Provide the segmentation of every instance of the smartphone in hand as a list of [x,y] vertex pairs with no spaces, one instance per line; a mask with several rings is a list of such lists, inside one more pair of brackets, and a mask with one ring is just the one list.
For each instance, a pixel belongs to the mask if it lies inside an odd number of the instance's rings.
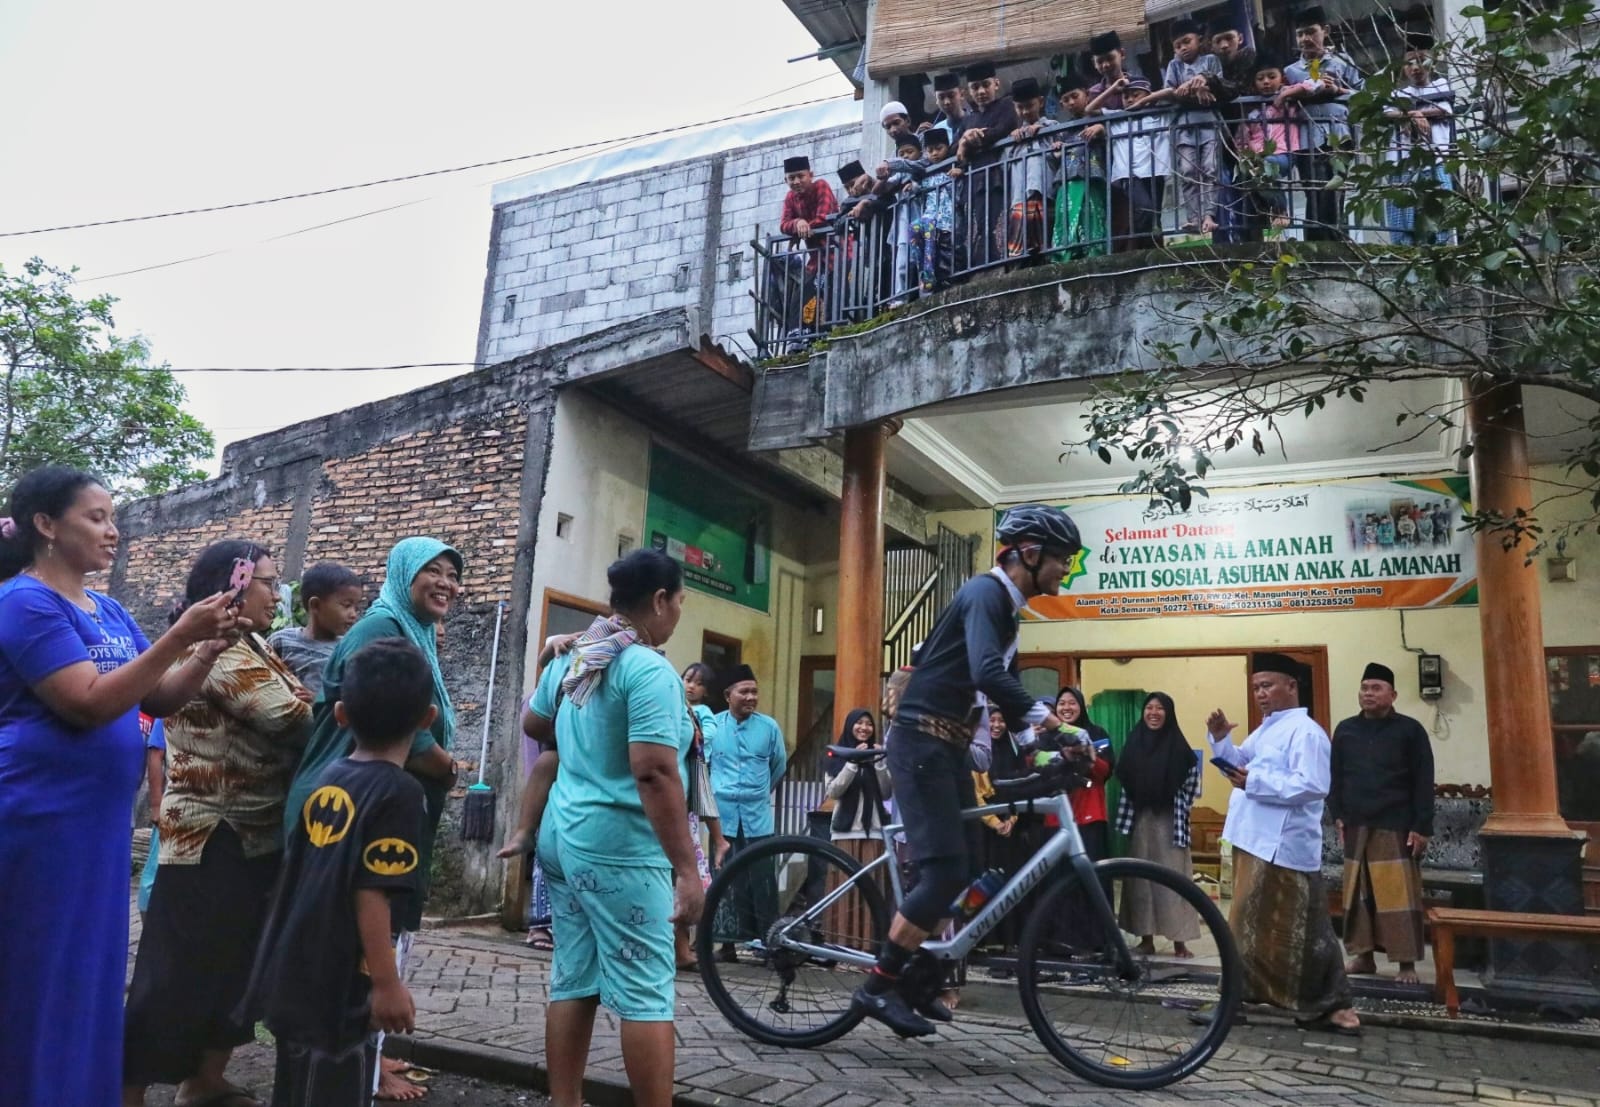
[[253,581],[254,569],[254,562],[247,559],[234,559],[229,586],[234,593],[230,606],[237,607],[241,605],[243,593]]

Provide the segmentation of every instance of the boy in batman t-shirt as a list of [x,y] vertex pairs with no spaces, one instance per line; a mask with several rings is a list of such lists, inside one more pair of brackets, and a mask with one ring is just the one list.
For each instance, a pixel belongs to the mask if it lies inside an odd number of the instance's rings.
[[357,651],[348,663],[336,715],[355,735],[355,752],[324,769],[290,834],[277,893],[263,933],[243,1010],[266,1024],[278,1041],[272,1107],[366,1107],[371,1101],[377,1059],[373,1031],[408,1032],[414,1028],[415,1006],[397,971],[391,935],[399,899],[416,895],[419,836],[423,830],[423,789],[403,768],[414,736],[434,720],[431,670],[420,652],[402,638],[380,639]]

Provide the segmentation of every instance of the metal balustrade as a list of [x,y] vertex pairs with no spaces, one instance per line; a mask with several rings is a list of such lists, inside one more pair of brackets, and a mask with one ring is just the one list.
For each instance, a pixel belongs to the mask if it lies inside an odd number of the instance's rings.
[[[762,359],[800,353],[836,329],[866,322],[889,310],[979,274],[1166,246],[1256,242],[1272,239],[1405,243],[1411,230],[1391,208],[1383,223],[1359,223],[1346,206],[1342,170],[1349,159],[1384,159],[1404,152],[1405,144],[1365,143],[1357,133],[1337,148],[1308,149],[1312,122],[1300,111],[1282,113],[1268,97],[1240,97],[1221,111],[1165,106],[1041,124],[1035,135],[1005,141],[953,177],[954,158],[881,181],[876,195],[841,198],[841,212],[804,241],[777,235],[753,244],[758,256],[753,337]],[[1434,143],[1454,144],[1458,116],[1438,120],[1449,136]]]

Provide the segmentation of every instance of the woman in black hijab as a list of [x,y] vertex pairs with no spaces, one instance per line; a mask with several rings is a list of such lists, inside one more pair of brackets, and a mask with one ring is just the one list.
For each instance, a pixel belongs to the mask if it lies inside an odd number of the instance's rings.
[[[865,865],[883,852],[882,828],[888,821],[886,802],[893,788],[884,758],[868,762],[849,762],[829,752],[824,763],[827,779],[826,795],[834,804],[830,838]],[[836,745],[852,748],[876,747],[880,746],[874,717],[868,709],[856,709],[849,713]]]
[[[825,760],[827,798],[833,802],[830,839],[865,866],[885,852],[882,829],[889,821],[886,805],[893,786],[884,757],[866,761],[848,761],[829,752]],[[826,929],[839,938],[870,943],[873,939],[873,923],[865,896],[853,893],[838,901],[827,913]],[[871,711],[856,708],[847,717],[836,745],[852,748],[880,747],[876,724]],[[837,886],[843,874],[836,866],[829,869],[828,891]]]
[[[1160,691],[1147,696],[1141,722],[1132,728],[1114,771],[1123,788],[1117,818],[1118,828],[1129,835],[1128,854],[1165,866],[1187,877],[1193,873],[1189,842],[1189,812],[1200,790],[1200,761],[1178,726],[1173,699]],[[1175,957],[1192,958],[1186,943],[1200,937],[1199,922],[1193,910],[1172,893],[1149,886],[1148,882],[1134,881],[1124,890],[1120,922],[1124,930],[1141,936],[1138,953],[1155,953],[1154,936],[1158,934],[1173,941]]]

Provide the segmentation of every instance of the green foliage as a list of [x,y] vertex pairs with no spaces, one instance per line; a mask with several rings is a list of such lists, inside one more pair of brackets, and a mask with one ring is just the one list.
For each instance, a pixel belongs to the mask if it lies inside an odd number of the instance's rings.
[[290,591],[288,611],[285,611],[281,598],[269,630],[273,632],[290,627],[302,627],[308,624],[308,614],[304,606],[301,595],[301,581],[295,580],[288,585]]
[[116,300],[108,295],[81,299],[74,295],[72,272],[54,268],[35,257],[15,275],[0,268],[0,487],[9,487],[21,473],[43,464],[56,463],[86,468],[105,477],[119,494],[142,495],[164,491],[205,477],[195,464],[214,450],[212,433],[184,410],[185,392],[165,364],[154,364],[144,339],[115,335],[111,310]]
[[[1178,308],[1190,330],[1187,341],[1153,346],[1155,368],[1129,372],[1098,391],[1087,415],[1085,445],[1107,463],[1119,452],[1141,468],[1123,489],[1187,507],[1219,456],[1240,448],[1262,453],[1270,440],[1292,438],[1294,420],[1319,417],[1331,397],[1362,402],[1374,381],[1452,376],[1554,389],[1600,402],[1600,35],[1593,21],[1596,0],[1547,7],[1524,0],[1507,0],[1491,11],[1468,9],[1473,26],[1459,29],[1434,55],[1456,94],[1456,139],[1448,151],[1437,155],[1425,142],[1412,144],[1396,165],[1383,158],[1410,104],[1395,95],[1405,83],[1399,58],[1350,100],[1358,143],[1334,169],[1359,226],[1383,226],[1386,200],[1414,208],[1416,246],[1283,243],[1257,260],[1225,264],[1206,289]],[[1600,516],[1600,416],[1591,416],[1584,439],[1566,458],[1570,480]],[[1396,438],[1404,441],[1455,426],[1465,417],[1458,400],[1396,414]],[[1482,513],[1471,524],[1499,532],[1510,546],[1553,540],[1531,515],[1505,519]],[[1437,162],[1455,185],[1446,189],[1431,171]],[[1216,370],[1198,391],[1195,366]]]

